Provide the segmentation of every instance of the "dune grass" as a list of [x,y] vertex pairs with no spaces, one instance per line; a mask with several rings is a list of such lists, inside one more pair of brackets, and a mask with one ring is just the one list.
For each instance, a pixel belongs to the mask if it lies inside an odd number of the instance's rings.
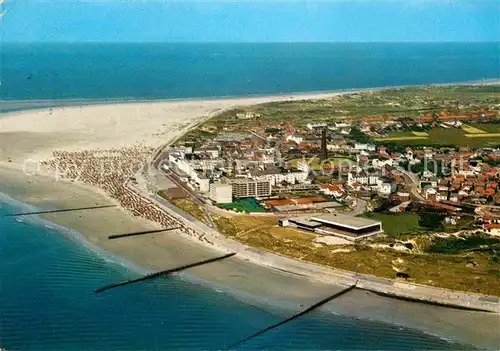
[[[489,256],[480,252],[472,252],[451,254],[403,253],[388,249],[373,248],[363,244],[347,245],[333,245],[319,244],[314,241],[316,234],[292,228],[278,227],[275,217],[265,217],[238,216],[230,218],[218,217],[213,219],[221,233],[242,243],[262,250],[276,253],[287,257],[333,268],[351,271],[387,278],[395,278],[396,269],[406,272],[410,275],[410,281],[455,290],[478,292],[486,294],[500,295],[500,276],[498,272],[499,264],[491,260]],[[411,228],[415,223],[415,219],[410,219],[404,226]],[[335,250],[340,248],[345,249],[341,252]]]

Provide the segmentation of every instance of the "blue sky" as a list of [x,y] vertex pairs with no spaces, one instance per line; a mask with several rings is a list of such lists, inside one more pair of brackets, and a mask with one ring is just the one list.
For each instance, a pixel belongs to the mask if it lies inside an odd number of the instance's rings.
[[6,0],[3,5],[5,13],[2,19],[1,33],[4,41],[39,42],[53,41],[66,42],[82,41],[125,42],[330,42],[387,42],[500,41],[500,0],[438,0],[432,1],[420,0],[394,1],[277,1],[273,2],[257,1],[215,1],[101,0]]

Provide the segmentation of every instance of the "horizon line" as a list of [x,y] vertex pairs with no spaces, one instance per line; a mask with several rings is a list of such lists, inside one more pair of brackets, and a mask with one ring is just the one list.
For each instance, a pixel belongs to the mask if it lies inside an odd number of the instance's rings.
[[453,43],[461,44],[484,43],[500,43],[500,38],[499,40],[457,41],[386,41],[103,41],[98,40],[90,41],[85,40],[81,41],[49,41],[8,41],[4,40],[1,44],[430,44]]

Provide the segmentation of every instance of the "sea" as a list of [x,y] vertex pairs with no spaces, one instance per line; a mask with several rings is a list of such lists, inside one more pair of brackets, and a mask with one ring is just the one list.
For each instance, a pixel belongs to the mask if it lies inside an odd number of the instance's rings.
[[[141,100],[280,94],[299,92],[349,90],[377,87],[493,80],[500,76],[499,43],[389,44],[130,44],[45,44],[4,44],[1,48],[1,105],[3,110],[31,108],[40,104],[66,104],[72,101]],[[266,309],[244,300],[227,291],[197,282],[182,274],[143,282],[97,294],[93,290],[111,282],[138,277],[145,272],[83,241],[79,234],[33,216],[19,218],[6,215],[29,210],[27,206],[0,193],[0,346],[9,350],[221,350],[242,338],[289,316],[290,310]],[[350,317],[321,310],[313,312],[240,345],[237,349],[302,350],[344,349],[353,350],[456,349],[468,347],[440,337],[397,325]],[[15,108],[8,104],[16,100]]]

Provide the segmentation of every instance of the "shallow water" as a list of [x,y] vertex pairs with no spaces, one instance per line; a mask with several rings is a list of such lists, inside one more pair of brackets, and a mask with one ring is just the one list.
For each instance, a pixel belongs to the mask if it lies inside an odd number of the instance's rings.
[[[112,257],[108,257],[83,244],[75,233],[38,219],[0,218],[0,255],[2,262],[0,269],[0,344],[8,350],[22,350],[143,349],[220,349],[268,325],[287,317],[290,311],[276,309],[271,312],[244,302],[228,293],[176,276],[144,282],[111,290],[99,295],[92,293],[95,289],[108,283],[139,276],[140,272],[123,265]],[[404,349],[455,349],[459,346],[430,335],[393,325],[356,319],[324,312],[315,312],[241,345],[241,349]],[[3,202],[0,211],[0,215],[19,210],[19,204]]]

